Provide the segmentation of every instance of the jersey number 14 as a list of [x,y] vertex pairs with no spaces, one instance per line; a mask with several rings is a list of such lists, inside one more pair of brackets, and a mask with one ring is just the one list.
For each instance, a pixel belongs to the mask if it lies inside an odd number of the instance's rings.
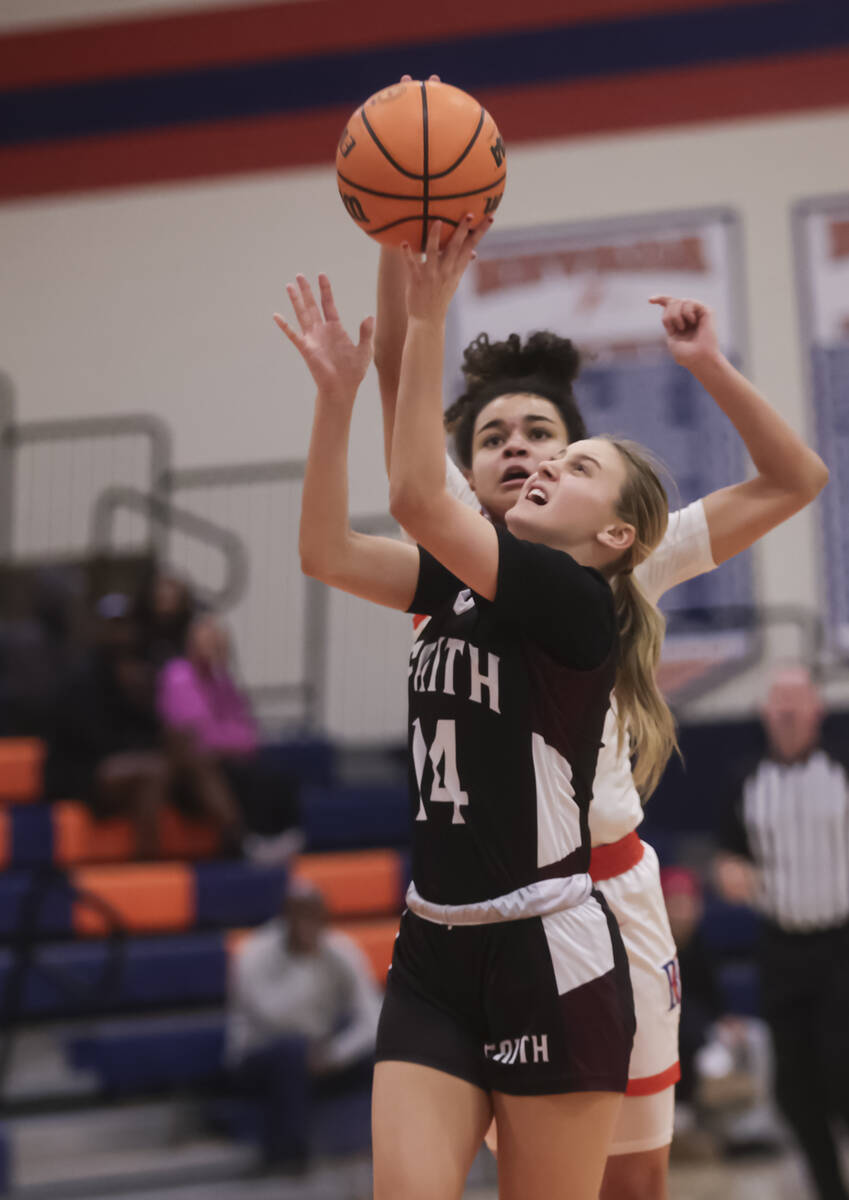
[[427,820],[427,813],[424,806],[422,791],[422,783],[425,765],[429,757],[432,766],[433,778],[429,798],[431,802],[450,803],[454,805],[452,824],[465,824],[461,810],[468,802],[468,794],[461,789],[456,762],[456,740],[455,721],[447,719],[437,720],[433,743],[428,749],[418,718],[413,725],[413,735],[412,750],[419,795],[419,805],[416,820],[420,821]]

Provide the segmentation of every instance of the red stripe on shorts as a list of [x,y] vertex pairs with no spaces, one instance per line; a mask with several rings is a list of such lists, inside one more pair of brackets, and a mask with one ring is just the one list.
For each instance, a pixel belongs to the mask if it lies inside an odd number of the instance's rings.
[[626,1096],[644,1096],[656,1094],[666,1090],[678,1082],[681,1075],[680,1064],[677,1060],[672,1066],[655,1075],[630,1079],[627,1084],[626,1091]]
[[616,842],[598,846],[592,848],[589,872],[594,883],[604,881],[624,873],[640,862],[644,853],[644,846],[635,830]]

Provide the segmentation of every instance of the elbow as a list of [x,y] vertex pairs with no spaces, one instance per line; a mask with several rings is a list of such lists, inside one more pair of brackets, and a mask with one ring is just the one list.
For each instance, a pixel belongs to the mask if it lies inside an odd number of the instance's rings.
[[327,583],[329,567],[326,554],[302,542],[299,546],[299,551],[301,570],[305,576]]
[[416,537],[416,530],[421,527],[422,519],[427,510],[426,499],[417,488],[406,485],[393,484],[390,480],[390,491],[389,506],[391,515],[411,536]]
[[828,483],[830,474],[829,469],[825,463],[818,455],[814,455],[815,461],[811,473],[810,496],[809,501],[811,501],[819,495]]

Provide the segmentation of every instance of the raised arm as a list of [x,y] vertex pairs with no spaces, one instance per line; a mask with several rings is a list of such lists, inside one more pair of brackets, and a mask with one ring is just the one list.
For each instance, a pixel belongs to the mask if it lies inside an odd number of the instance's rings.
[[404,264],[400,250],[382,245],[379,257],[374,355],[381,401],[385,463],[388,476],[390,471],[393,431],[400,379],[402,358],[407,328],[406,283]]
[[650,301],[662,306],[668,347],[673,357],[699,380],[737,430],[757,470],[757,476],[708,494],[703,501],[709,530],[713,560],[718,564],[736,555],[812,501],[828,481],[828,470],[823,461],[794,431],[757,390],[721,353],[711,310],[698,302],[657,295]]
[[[381,246],[378,271],[374,358],[381,401],[385,464],[389,476],[393,432],[400,377],[402,357],[407,328],[406,279],[401,251],[395,247]],[[428,79],[439,83],[440,77],[433,73]],[[401,82],[410,82],[411,76],[406,74],[401,77]]]
[[408,325],[404,347],[391,456],[390,487],[390,511],[407,532],[451,572],[479,594],[491,600],[495,596],[498,562],[498,544],[495,530],[487,520],[450,494],[446,487],[445,440],[442,397],[445,321],[449,304],[476,245],[491,223],[486,221],[473,231],[469,217],[464,218],[443,250],[439,250],[440,222],[434,222],[430,229],[425,260],[421,262],[408,246],[404,247]]
[[303,487],[299,545],[302,570],[314,578],[382,605],[407,611],[414,597],[420,563],[417,548],[392,539],[363,535],[352,531],[349,524],[347,458],[354,399],[371,359],[373,320],[367,317],[360,326],[359,342],[355,345],[342,327],[327,276],[319,275],[321,310],[305,277],[286,287],[301,331],[294,330],[278,313],[273,318],[303,358],[317,386],[314,420]]

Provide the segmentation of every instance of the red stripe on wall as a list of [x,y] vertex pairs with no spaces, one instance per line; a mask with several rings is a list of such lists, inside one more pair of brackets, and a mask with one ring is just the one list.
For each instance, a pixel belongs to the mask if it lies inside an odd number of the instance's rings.
[[[531,140],[563,138],[696,122],[750,117],[849,105],[849,50],[782,59],[516,89],[488,89],[478,97],[495,115],[508,145]],[[0,150],[0,198],[10,199],[123,186],[132,186],[320,164],[332,165],[336,141],[349,115],[348,108],[337,107],[301,114],[212,124]]]
[[[525,0],[519,5],[494,6],[491,0],[431,0],[427,5],[393,4],[372,0],[354,7],[349,0],[296,0],[292,3],[256,5],[243,8],[42,30],[0,37],[0,80],[4,89],[185,69],[224,63],[230,64],[459,37],[477,33],[493,33],[672,12],[736,6],[733,0],[570,0],[567,12],[563,0]],[[770,6],[781,0],[745,0]]]

